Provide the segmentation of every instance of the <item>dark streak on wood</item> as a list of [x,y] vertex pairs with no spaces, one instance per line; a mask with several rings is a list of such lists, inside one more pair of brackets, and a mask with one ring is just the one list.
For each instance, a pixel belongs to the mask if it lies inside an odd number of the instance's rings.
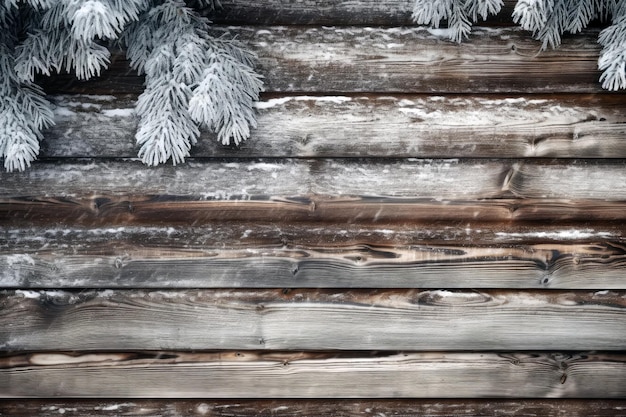
[[66,399],[62,401],[53,399],[43,400],[0,400],[0,416],[27,417],[58,417],[62,409],[64,416],[106,417],[119,415],[178,417],[190,416],[197,417],[376,417],[391,415],[398,417],[413,417],[417,416],[444,417],[454,416],[465,417],[512,415],[523,416],[612,417],[623,416],[626,409],[626,400],[532,399],[515,400],[495,399],[469,399],[353,400],[248,400],[244,399],[230,400],[150,400],[134,399],[125,401],[105,400],[86,400]]
[[[261,2],[256,2],[236,0],[220,0],[222,7],[207,15],[215,23],[234,24],[285,25],[359,25],[382,26],[401,26],[414,25],[411,16],[414,0],[387,0],[371,2],[364,2],[341,0],[301,0],[297,1],[265,0]],[[501,24],[513,21],[511,17],[516,0],[505,0],[501,12],[496,16],[490,16],[485,24]]]

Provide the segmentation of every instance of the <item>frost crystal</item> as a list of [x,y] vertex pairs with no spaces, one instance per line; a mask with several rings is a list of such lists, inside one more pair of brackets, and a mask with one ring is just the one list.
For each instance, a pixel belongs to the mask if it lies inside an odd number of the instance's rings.
[[256,126],[252,102],[257,101],[262,87],[261,77],[253,71],[255,56],[248,52],[236,41],[210,36],[209,22],[190,6],[213,8],[220,6],[216,0],[7,0],[1,0],[0,5],[0,70],[0,150],[6,170],[24,170],[38,155],[42,130],[53,124],[53,112],[41,88],[34,84],[36,74],[50,75],[60,71],[73,72],[79,80],[98,76],[110,63],[110,45],[114,42],[125,49],[133,67],[146,77],[145,91],[138,100],[137,111],[140,121],[136,139],[140,146],[139,155],[146,164],[153,165],[171,160],[175,164],[183,162],[198,139],[200,126],[214,131],[222,144],[239,143],[250,136],[250,127]]

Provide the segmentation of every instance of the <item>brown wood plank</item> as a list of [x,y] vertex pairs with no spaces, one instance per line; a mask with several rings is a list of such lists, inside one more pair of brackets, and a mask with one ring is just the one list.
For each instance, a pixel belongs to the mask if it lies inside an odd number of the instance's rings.
[[244,223],[240,225],[218,225],[190,230],[176,228],[44,229],[12,229],[0,238],[0,287],[9,288],[266,288],[287,287],[312,288],[481,288],[626,289],[626,247],[620,231],[613,229],[533,228],[526,232],[502,228],[498,225],[467,229],[445,226],[441,229],[398,227],[385,229],[362,226],[301,225],[283,226]]
[[459,290],[341,290],[285,289],[243,290],[94,290],[72,291],[47,290],[39,291],[26,290],[4,291],[0,292],[0,349],[5,350],[196,350],[200,349],[363,350],[623,350],[626,337],[626,293],[622,291],[569,292],[490,290],[481,291]]
[[[222,7],[207,15],[215,22],[237,24],[290,25],[294,24],[305,25],[348,25],[401,26],[414,25],[411,16],[414,0],[355,1],[351,0],[303,0],[295,1],[267,0],[256,2],[237,0],[220,0]],[[505,0],[501,13],[497,16],[490,16],[487,24],[499,24],[512,21],[511,17],[516,0]]]
[[[215,27],[217,35],[227,31],[250,47],[259,57],[259,71],[264,77],[266,92],[315,92],[338,93],[352,92],[417,93],[435,94],[440,93],[528,93],[601,92],[597,63],[600,49],[597,43],[598,30],[589,30],[575,36],[565,38],[558,49],[539,52],[540,44],[523,31],[515,28],[475,28],[471,39],[461,45],[455,44],[424,28],[368,28],[352,26],[342,27],[299,27],[269,26],[265,27]],[[74,82],[71,77],[57,76],[44,82],[48,93],[70,93],[107,94],[140,93],[143,89],[143,80],[130,70],[123,56],[112,57],[111,70],[93,82]]]
[[[482,227],[487,223],[499,223],[500,227],[507,228],[511,222],[524,226],[542,227],[545,223],[556,222],[575,233],[596,227],[608,227],[608,223],[622,222],[626,220],[625,203],[588,199],[584,200],[507,198],[468,200],[448,200],[434,201],[429,198],[402,199],[386,197],[377,198],[357,197],[335,198],[310,195],[289,197],[271,196],[250,197],[244,200],[206,200],[201,196],[180,197],[175,195],[123,195],[95,194],[88,197],[32,197],[0,198],[0,221],[15,226],[44,226],[52,222],[58,227],[68,226],[168,226],[172,227],[209,225],[219,221],[297,223],[305,222],[358,223],[370,222],[379,227],[406,225],[410,227],[421,227],[427,224],[443,225],[448,224],[455,228],[465,226],[465,230]],[[541,230],[536,236],[541,238]]]
[[520,399],[516,400],[494,399],[443,399],[335,400],[331,399],[315,400],[209,400],[145,399],[113,400],[99,399],[89,400],[68,399],[28,400],[19,400],[0,400],[0,416],[28,417],[35,416],[45,417],[72,416],[97,417],[101,416],[140,415],[175,417],[193,416],[216,417],[292,417],[296,415],[303,417],[379,417],[391,415],[398,417],[413,417],[417,416],[444,417],[454,416],[461,417],[512,415],[587,417],[621,417],[626,409],[626,400],[570,399]]
[[[259,127],[254,130],[251,138],[237,149],[220,145],[211,134],[206,133],[192,150],[193,157],[402,157],[444,158],[471,157],[513,158],[528,157],[587,158],[626,158],[626,95],[577,95],[551,95],[526,97],[514,96],[418,96],[413,95],[383,96],[369,95],[343,96],[269,95],[257,104]],[[56,126],[46,131],[41,157],[136,157],[137,149],[134,136],[138,122],[133,112],[136,96],[93,96],[72,95],[51,97],[56,106],[55,118]]]
[[179,398],[430,398],[499,397],[522,398],[589,398],[622,399],[626,394],[626,357],[622,354],[598,353],[431,353],[381,353],[368,356],[366,352],[347,355],[331,353],[259,353],[239,351],[235,352],[200,353],[155,352],[151,353],[92,353],[84,354],[38,353],[0,358],[0,397],[14,397]]

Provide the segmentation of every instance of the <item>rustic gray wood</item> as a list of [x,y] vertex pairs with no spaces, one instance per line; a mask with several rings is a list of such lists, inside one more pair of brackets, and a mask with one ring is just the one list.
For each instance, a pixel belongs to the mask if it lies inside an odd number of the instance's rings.
[[[216,34],[221,35],[226,31],[239,39],[259,56],[258,70],[264,77],[266,92],[313,93],[379,92],[390,93],[476,93],[525,93],[602,92],[597,65],[600,48],[597,42],[598,30],[589,30],[575,36],[564,38],[559,49],[540,52],[540,43],[532,39],[528,33],[516,28],[475,28],[471,39],[460,46],[425,28],[310,27],[260,26],[242,27],[215,27]],[[54,76],[45,85],[49,93],[123,94],[143,92],[143,80],[131,71],[123,56],[112,57],[111,70],[94,82],[77,82],[70,77]]]
[[330,225],[271,225],[259,223],[232,225],[218,223],[212,226],[190,228],[176,227],[121,227],[82,229],[10,229],[0,239],[0,287],[7,288],[267,288],[286,287],[309,288],[537,288],[564,289],[626,289],[626,243],[621,236],[626,230],[611,228],[532,227],[524,229],[485,224],[468,228],[388,226],[379,227]]
[[130,415],[144,415],[170,417],[202,416],[207,417],[291,417],[295,415],[305,417],[379,417],[390,415],[398,417],[412,417],[419,416],[440,417],[459,416],[466,417],[505,415],[562,416],[573,417],[613,417],[622,416],[626,407],[626,400],[534,399],[404,399],[387,400],[383,399],[354,399],[338,400],[330,399],[308,400],[248,400],[244,399],[222,400],[133,399],[119,400],[96,399],[90,400],[66,399],[62,400],[54,399],[41,400],[27,399],[0,400],[0,416],[23,416],[58,417],[60,413],[66,416],[87,416],[92,417]]
[[239,351],[214,353],[116,353],[88,354],[38,353],[21,356],[10,356],[0,359],[0,396],[33,397],[151,398],[390,398],[453,398],[476,397],[542,398],[623,398],[626,394],[626,357],[622,354],[496,353],[388,353],[370,356],[363,354],[344,355],[328,353],[286,353],[274,352],[266,354]]
[[[414,25],[411,16],[414,0],[393,0],[371,1],[337,0],[303,0],[295,1],[265,0],[261,2],[237,0],[220,0],[222,7],[213,12],[207,14],[214,22],[228,23],[289,25],[293,24],[316,25],[352,25],[399,26]],[[506,0],[499,15],[489,17],[487,23],[512,22],[511,16],[516,0]]]
[[254,349],[313,350],[430,350],[623,350],[626,337],[626,295],[623,291],[559,292],[488,290],[483,291],[415,290],[277,290],[131,290],[39,291],[25,290],[0,292],[0,347],[4,350],[143,350]]
[[178,196],[182,198],[192,196],[202,201],[228,201],[265,200],[269,202],[298,203],[298,198],[308,197],[309,210],[315,210],[315,195],[321,198],[330,197],[349,202],[355,197],[364,198],[371,202],[386,198],[397,199],[397,203],[423,199],[431,202],[518,198],[531,199],[577,200],[626,201],[626,162],[622,160],[501,160],[477,159],[284,159],[192,160],[181,166],[162,165],[157,167],[146,167],[138,161],[78,160],[41,161],[22,173],[0,173],[3,186],[0,195],[2,199],[23,197],[52,198],[93,195],[93,211],[108,201],[97,201],[98,196],[137,196],[138,203],[147,196]]
[[[191,152],[194,157],[432,157],[464,158],[473,157],[511,158],[530,157],[581,158],[626,158],[626,100],[623,95],[603,95],[489,96],[414,96],[345,95],[323,96],[292,95],[266,96],[257,106],[259,128],[253,130],[252,137],[238,148],[221,146],[212,134],[205,134]],[[111,96],[72,95],[51,97],[56,107],[54,127],[45,132],[41,157],[136,157],[138,151],[134,136],[138,122],[133,111],[136,96]]]

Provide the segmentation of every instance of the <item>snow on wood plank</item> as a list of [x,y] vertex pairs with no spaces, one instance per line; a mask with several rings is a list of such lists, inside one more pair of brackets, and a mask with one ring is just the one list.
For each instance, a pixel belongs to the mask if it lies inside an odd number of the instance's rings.
[[[220,145],[212,134],[205,134],[191,152],[194,157],[435,157],[495,157],[626,158],[626,99],[623,95],[604,95],[516,96],[418,96],[410,95],[388,96],[365,95],[349,96],[317,96],[295,95],[268,96],[256,105],[259,119],[250,139],[237,149]],[[134,135],[138,125],[134,112],[135,96],[110,97],[74,95],[53,97],[56,125],[44,134],[42,157],[135,157],[138,151]]]
[[[270,288],[285,287],[310,288],[482,288],[621,289],[626,289],[626,248],[623,239],[612,237],[609,231],[565,229],[533,232],[543,243],[513,242],[505,240],[506,232],[458,230],[468,240],[457,245],[437,243],[437,235],[420,239],[420,232],[402,231],[408,227],[377,230],[361,228],[355,230],[306,227],[300,229],[301,241],[288,240],[289,227],[274,228],[274,236],[261,237],[258,224],[246,224],[247,229],[233,228],[230,235],[208,228],[187,233],[179,229],[142,228],[136,232],[122,228],[94,229],[82,232],[71,230],[10,230],[10,237],[0,241],[0,287],[9,288]],[[423,238],[427,234],[433,230],[421,230]],[[594,243],[576,243],[582,239]]]
[[0,413],[16,417],[31,417],[35,415],[43,417],[74,416],[99,417],[129,415],[146,415],[180,417],[186,416],[199,417],[292,417],[296,415],[303,417],[373,417],[392,416],[469,417],[493,415],[535,415],[539,416],[560,415],[571,417],[613,417],[622,416],[626,407],[626,400],[596,399],[407,399],[318,399],[253,400],[241,399],[219,400],[143,399],[112,400],[108,399],[22,399],[16,400],[4,400],[0,402]]
[[0,292],[0,349],[9,351],[72,350],[159,350],[238,349],[289,350],[552,350],[623,350],[626,333],[626,291],[569,292],[486,290],[423,290],[405,289],[391,290],[241,289],[218,290],[91,290],[71,291],[49,290],[20,290]]
[[[598,30],[591,30],[565,39],[559,49],[540,52],[540,44],[527,33],[515,28],[475,28],[471,39],[461,45],[448,41],[436,31],[423,28],[319,27],[268,27],[216,27],[216,33],[230,32],[251,48],[259,57],[259,72],[263,75],[267,92],[315,92],[336,93],[357,92],[406,93],[517,93],[602,92],[597,65],[600,48],[597,43]],[[90,82],[73,81],[70,77],[56,76],[45,83],[48,93],[73,93],[108,94],[137,93],[143,91],[143,79],[134,75],[123,56],[118,55],[112,58],[111,69],[97,80]]]
[[[200,200],[243,202],[247,200],[298,201],[298,197],[323,197],[349,200],[354,197],[364,198],[377,203],[377,199],[420,200],[435,202],[507,198],[568,199],[616,201],[626,201],[626,161],[620,160],[530,160],[451,159],[284,159],[192,160],[181,166],[162,165],[157,167],[145,167],[138,161],[76,160],[43,161],[35,163],[31,169],[20,173],[0,173],[3,186],[0,194],[1,198],[96,196],[100,195],[123,196],[163,196],[195,197]],[[314,201],[307,201],[310,210],[314,210]]]
[[496,397],[523,398],[589,398],[622,399],[626,394],[626,357],[622,354],[594,353],[435,353],[389,353],[369,355],[361,352],[345,355],[334,353],[260,353],[259,352],[187,353],[167,352],[79,354],[52,353],[37,353],[20,356],[8,356],[0,359],[0,395],[6,397],[37,397],[152,398],[435,398]]

